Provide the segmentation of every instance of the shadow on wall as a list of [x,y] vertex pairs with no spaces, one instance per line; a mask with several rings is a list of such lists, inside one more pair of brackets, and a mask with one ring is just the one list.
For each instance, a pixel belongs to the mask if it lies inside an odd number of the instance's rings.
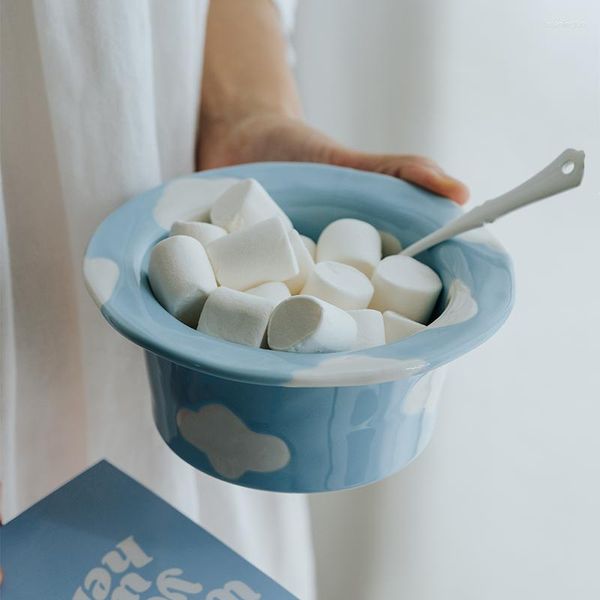
[[432,13],[440,13],[440,6],[430,0],[388,1],[336,0],[323,3],[312,0],[304,0],[298,3],[297,27],[294,42],[297,52],[296,72],[307,117],[312,123],[342,142],[368,151],[424,154],[434,145],[436,106],[441,100],[435,89],[436,73],[438,66],[436,29],[444,24],[432,17]]
[[[435,89],[437,62],[436,21],[432,21],[432,1],[397,2],[346,0],[323,3],[304,0],[299,3],[295,41],[297,52],[296,71],[307,118],[315,125],[346,144],[369,151],[427,154],[436,143],[435,117],[440,99]],[[384,583],[374,584],[384,569],[380,566],[381,539],[387,527],[381,516],[390,498],[394,498],[402,519],[419,513],[419,497],[426,492],[426,483],[415,478],[414,464],[400,475],[410,482],[406,494],[398,486],[397,476],[365,488],[332,494],[310,496],[314,529],[319,597],[331,599],[372,597],[376,589],[389,593]],[[407,540],[397,540],[394,559],[400,575],[411,551],[411,528],[407,526]]]
[[[600,597],[600,582],[596,576],[599,485],[588,473],[597,471],[600,380],[594,359],[600,352],[600,317],[596,306],[600,282],[588,275],[595,267],[597,223],[600,219],[598,92],[600,5],[587,1],[534,0],[519,4],[465,0],[328,0],[300,1],[296,37],[297,72],[308,120],[341,141],[366,150],[428,154],[454,175],[465,178],[476,202],[495,196],[527,178],[567,146],[585,149],[588,167],[583,185],[565,200],[558,197],[493,226],[516,263],[518,296],[515,310],[505,328],[486,345],[451,366],[442,398],[436,433],[428,450],[402,473],[367,488],[311,497],[320,599],[409,598],[417,600],[521,599],[544,596],[545,600]],[[580,292],[577,310],[572,310],[572,288]],[[498,363],[511,377],[494,378]],[[549,282],[561,281],[547,294]],[[527,235],[535,230],[535,244]]]

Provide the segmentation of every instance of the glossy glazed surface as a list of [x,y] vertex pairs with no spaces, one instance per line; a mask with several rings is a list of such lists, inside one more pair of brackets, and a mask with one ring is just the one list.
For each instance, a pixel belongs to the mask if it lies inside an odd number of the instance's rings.
[[318,492],[354,487],[376,481],[406,466],[426,445],[432,433],[441,367],[489,338],[509,315],[513,299],[513,277],[510,259],[495,239],[483,230],[440,245],[418,257],[438,272],[445,287],[434,313],[436,319],[432,328],[396,343],[360,351],[329,354],[297,354],[250,348],[209,337],[182,324],[164,310],[153,297],[146,278],[149,249],[167,234],[172,221],[201,214],[207,210],[196,194],[216,195],[224,186],[221,178],[256,177],[282,206],[300,232],[314,239],[328,223],[343,216],[363,219],[395,235],[407,245],[461,213],[459,207],[403,182],[386,176],[314,164],[261,163],[220,169],[190,176],[141,194],[110,215],[99,227],[89,245],[84,265],[87,286],[106,319],[121,333],[147,350],[147,365],[152,388],[154,419],[163,438],[178,455],[200,470],[223,480],[261,489],[290,492]]
[[313,492],[330,491],[363,485],[379,480],[404,467],[424,449],[432,434],[442,374],[438,369],[422,376],[393,382],[361,386],[297,388],[285,388],[242,383],[215,377],[186,368],[147,352],[146,357],[153,395],[153,413],[159,432],[171,449],[187,462],[209,475],[244,486],[280,492]]
[[[107,320],[122,334],[143,347],[183,365],[222,377],[258,384],[303,387],[330,385],[342,386],[392,381],[437,367],[472,349],[493,334],[509,314],[513,297],[513,280],[510,260],[491,235],[481,230],[476,243],[459,240],[444,243],[418,257],[438,272],[445,285],[436,310],[439,314],[448,302],[448,291],[454,288],[453,302],[458,306],[469,306],[468,312],[454,309],[451,325],[437,327],[396,343],[360,351],[335,354],[294,354],[256,349],[230,343],[201,334],[177,321],[158,304],[148,286],[146,271],[150,247],[167,235],[168,222],[195,214],[193,201],[174,202],[170,185],[182,186],[180,179],[135,197],[109,216],[99,227],[89,244],[84,265],[87,285]],[[365,220],[396,235],[403,243],[409,244],[459,214],[461,209],[450,202],[394,178],[355,170],[313,164],[261,163],[226,168],[197,174],[184,179],[219,188],[218,178],[254,177],[260,181],[290,216],[299,231],[314,239],[329,222],[342,217],[353,217]]]

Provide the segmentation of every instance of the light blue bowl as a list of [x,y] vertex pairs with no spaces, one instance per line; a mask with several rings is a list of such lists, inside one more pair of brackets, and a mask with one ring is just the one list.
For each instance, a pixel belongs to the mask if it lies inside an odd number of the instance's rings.
[[299,231],[315,239],[329,222],[344,217],[355,217],[396,235],[406,246],[460,214],[460,209],[450,202],[391,177],[332,166],[297,163],[257,163],[193,174],[137,196],[112,213],[97,229],[87,249],[84,268],[87,286],[105,318],[116,330],[145,349],[152,390],[154,418],[161,435],[173,451],[196,468],[215,477],[244,486],[283,492],[317,492],[354,487],[377,481],[404,467],[423,450],[430,438],[435,416],[434,400],[438,368],[487,340],[507,318],[513,304],[513,276],[510,258],[485,230],[444,243],[418,257],[437,271],[445,286],[435,313],[440,316],[432,328],[399,342],[362,351],[326,354],[295,354],[251,348],[209,337],[183,325],[165,311],[152,295],[146,276],[149,251],[165,235],[172,221],[202,212],[195,188],[201,185],[214,195],[219,187],[218,178],[256,178],[281,205]]

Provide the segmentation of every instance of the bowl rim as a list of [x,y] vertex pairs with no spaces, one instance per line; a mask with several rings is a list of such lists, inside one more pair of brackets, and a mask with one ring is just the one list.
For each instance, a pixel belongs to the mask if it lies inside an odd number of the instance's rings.
[[[483,228],[474,236],[466,236],[442,244],[458,252],[476,252],[480,263],[492,265],[504,274],[507,285],[494,287],[495,281],[490,281],[492,300],[487,303],[484,318],[474,318],[433,328],[399,342],[362,350],[325,354],[299,354],[247,347],[208,336],[186,326],[167,314],[168,327],[161,326],[148,314],[140,315],[139,310],[145,303],[149,288],[144,278],[142,260],[133,251],[137,228],[140,220],[163,237],[169,233],[155,218],[155,208],[169,185],[177,181],[254,177],[263,183],[268,191],[289,187],[294,180],[309,189],[332,184],[335,192],[332,197],[337,203],[340,190],[350,187],[371,197],[376,190],[380,206],[392,211],[401,204],[405,210],[410,203],[411,216],[417,217],[432,230],[460,214],[461,209],[449,201],[394,177],[342,167],[312,163],[252,163],[198,172],[166,182],[131,198],[110,214],[98,227],[89,242],[84,259],[84,277],[87,288],[103,315],[117,331],[146,350],[186,367],[220,377],[255,384],[300,387],[330,387],[367,385],[387,382],[417,375],[447,363],[477,346],[491,336],[508,317],[514,303],[514,276],[511,259],[495,238]],[[114,243],[115,231],[125,228],[132,236],[118,249]],[[105,272],[101,283],[95,275],[102,260],[102,271],[112,271],[112,289],[106,290]],[[159,310],[166,312],[152,296]],[[147,259],[148,245],[143,254]],[[472,295],[478,301],[476,289]]]

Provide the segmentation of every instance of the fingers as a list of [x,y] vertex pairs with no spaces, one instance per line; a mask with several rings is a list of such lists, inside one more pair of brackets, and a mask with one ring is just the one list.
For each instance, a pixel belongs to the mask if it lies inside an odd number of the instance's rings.
[[461,205],[465,203],[469,197],[469,190],[462,182],[446,174],[437,166],[433,167],[428,165],[416,163],[411,163],[399,168],[399,177],[405,180],[420,186],[437,194],[448,198]]
[[446,174],[435,162],[428,158],[414,155],[380,155],[348,151],[337,155],[336,164],[390,175],[410,182],[452,200],[461,205],[469,199],[469,190],[462,182]]

